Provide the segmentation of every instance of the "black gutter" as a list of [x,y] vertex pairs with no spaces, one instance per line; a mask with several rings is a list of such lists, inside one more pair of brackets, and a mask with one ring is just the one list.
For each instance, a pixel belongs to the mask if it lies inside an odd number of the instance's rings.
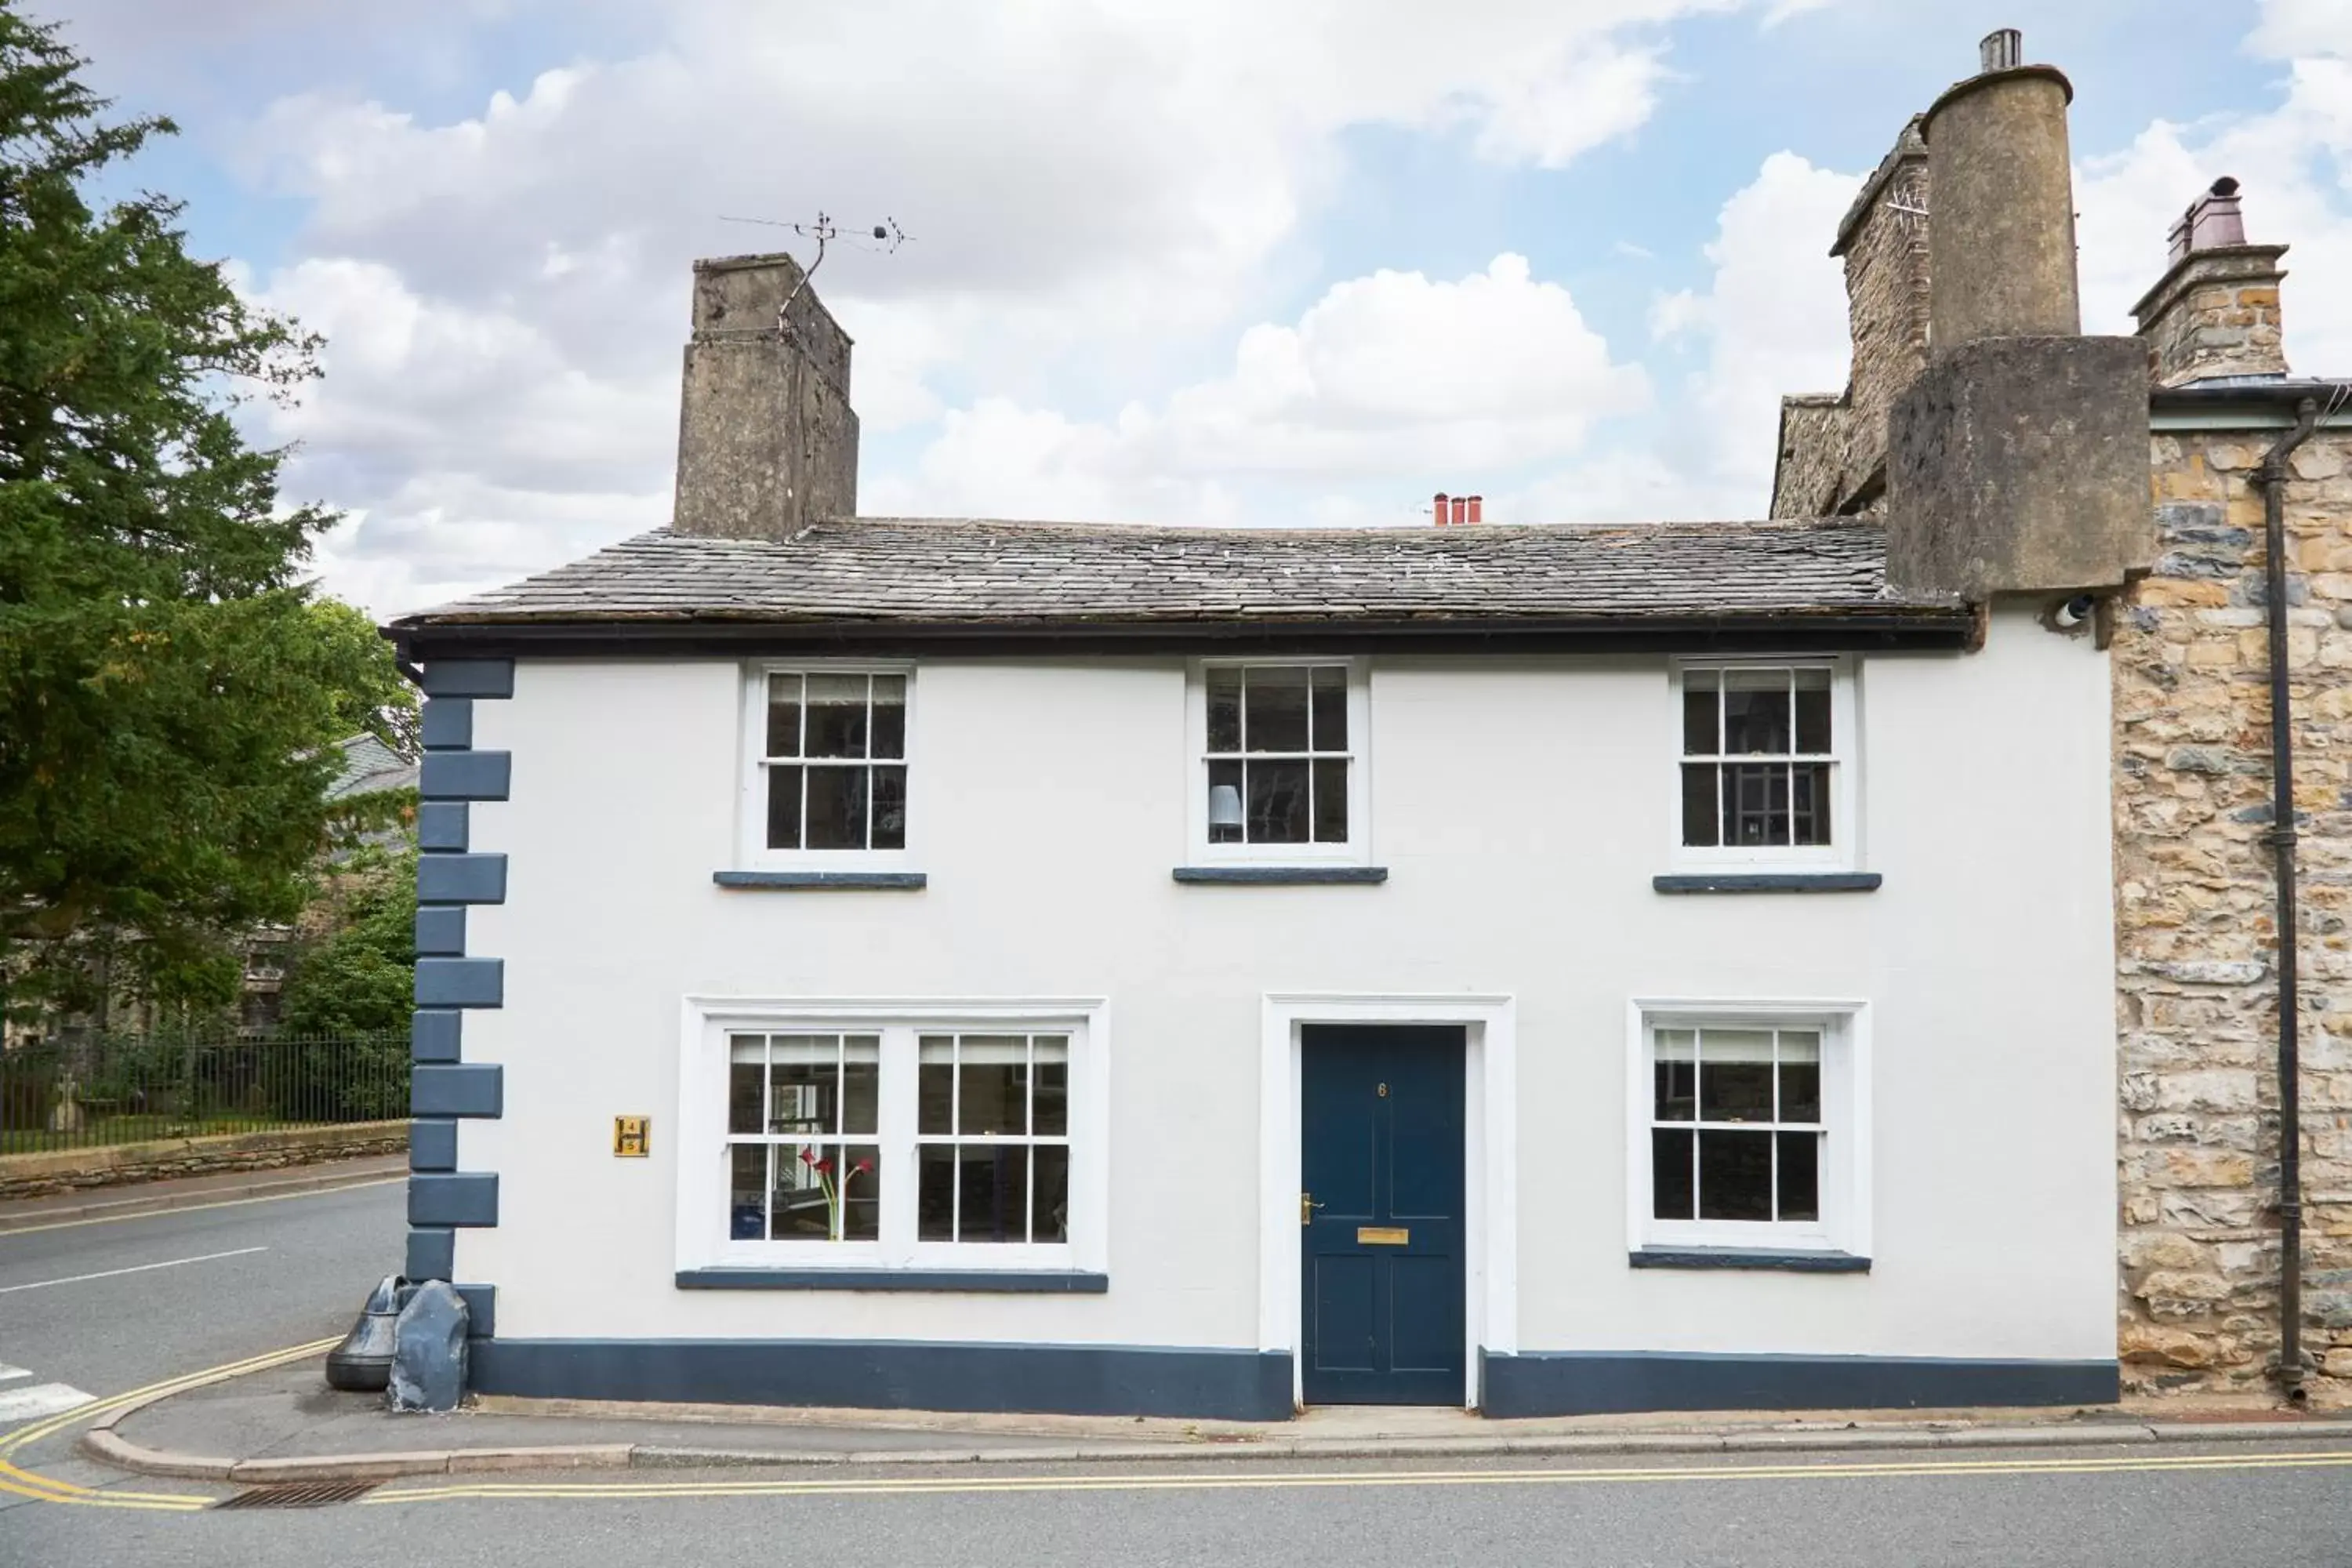
[[2295,426],[2269,449],[2254,480],[2263,489],[2265,511],[2266,583],[2273,814],[2268,842],[2274,847],[2276,892],[2280,1205],[2280,1348],[2275,1375],[2287,1399],[2301,1400],[2309,1363],[2302,1346],[2301,1261],[2302,1201],[2300,1175],[2297,868],[2293,742],[2288,662],[2288,587],[2284,505],[2292,454],[2318,428],[2320,404],[2307,395],[2297,404]]
[[1456,619],[993,623],[803,622],[701,619],[398,623],[386,631],[409,660],[445,657],[781,656],[816,653],[949,657],[1165,653],[1241,647],[1255,651],[1669,653],[1673,652],[1965,650],[1976,645],[1979,619],[1970,610],[1921,607],[1844,614]]
[[2279,409],[2297,413],[2307,399],[2337,393],[2341,383],[2303,378],[2281,378],[2276,380],[2235,382],[2223,384],[2201,383],[2153,390],[2150,396],[2151,412],[2225,412],[2242,409]]

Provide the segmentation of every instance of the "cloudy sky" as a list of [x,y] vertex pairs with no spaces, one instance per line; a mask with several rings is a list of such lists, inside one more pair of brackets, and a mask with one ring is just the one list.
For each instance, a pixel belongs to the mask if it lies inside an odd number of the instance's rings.
[[329,587],[385,615],[523,574],[667,521],[690,258],[802,242],[728,216],[898,223],[914,238],[893,253],[836,247],[818,284],[856,342],[855,400],[864,422],[864,511],[1230,523],[1408,524],[1433,489],[1484,491],[1490,519],[1537,521],[1759,515],[1767,505],[1777,395],[1844,384],[1842,274],[1825,254],[1837,216],[1906,118],[1972,67],[1981,32],[2026,20],[2029,54],[2071,73],[2086,327],[2127,331],[2126,308],[2160,270],[2167,224],[2216,174],[2243,179],[2252,237],[2291,242],[2287,347],[2299,372],[2352,372],[2352,6],[2334,0],[429,0],[362,6],[270,0],[46,0],[123,109],[170,113],[184,131],[132,173],[186,199],[196,248],[230,259],[246,289],[328,335],[325,382],[259,434],[299,444],[288,490],[349,513],[319,557]]

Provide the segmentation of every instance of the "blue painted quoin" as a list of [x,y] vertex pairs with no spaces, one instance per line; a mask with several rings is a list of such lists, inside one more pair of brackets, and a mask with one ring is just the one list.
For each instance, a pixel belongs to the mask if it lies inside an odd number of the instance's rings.
[[[410,1279],[450,1279],[457,1227],[495,1226],[499,1217],[497,1173],[458,1169],[459,1121],[499,1118],[504,1107],[501,1068],[462,1059],[465,1012],[503,1005],[503,962],[467,953],[467,907],[503,902],[508,880],[505,856],[470,851],[470,803],[508,798],[512,773],[509,753],[474,749],[475,702],[511,698],[515,671],[510,659],[438,659],[425,665],[418,828],[418,900],[412,1043],[412,1112],[408,1239],[404,1271]],[[491,1287],[458,1286],[468,1303],[471,1332],[486,1338],[494,1325]]]

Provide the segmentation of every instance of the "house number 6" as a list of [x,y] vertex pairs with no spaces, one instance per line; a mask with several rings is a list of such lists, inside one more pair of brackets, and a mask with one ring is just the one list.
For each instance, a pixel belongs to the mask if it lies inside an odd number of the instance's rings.
[[1379,1098],[1386,1098],[1389,1094],[1389,1086],[1384,1082],[1378,1084],[1377,1094]]

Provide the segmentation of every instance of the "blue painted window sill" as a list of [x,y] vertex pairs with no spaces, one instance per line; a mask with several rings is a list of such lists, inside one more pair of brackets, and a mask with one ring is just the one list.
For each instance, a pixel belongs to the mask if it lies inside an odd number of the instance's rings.
[[926,872],[841,871],[755,871],[724,870],[713,873],[713,882],[724,889],[779,891],[860,890],[919,890],[928,886]]
[[1769,1270],[1816,1273],[1869,1273],[1871,1259],[1843,1252],[1808,1252],[1733,1247],[1644,1247],[1628,1255],[1631,1268],[1710,1270]]
[[1385,867],[1356,866],[1309,866],[1293,867],[1265,866],[1201,867],[1188,866],[1175,868],[1171,874],[1175,882],[1191,884],[1261,885],[1383,884],[1390,874]]
[[1108,1292],[1108,1274],[1073,1270],[784,1268],[713,1267],[677,1271],[674,1280],[679,1289],[835,1290],[977,1293],[1099,1294]]
[[1667,894],[1796,892],[1808,893],[1864,892],[1878,890],[1884,879],[1879,873],[1838,872],[1831,873],[1724,873],[1664,874],[1653,877],[1654,890]]

